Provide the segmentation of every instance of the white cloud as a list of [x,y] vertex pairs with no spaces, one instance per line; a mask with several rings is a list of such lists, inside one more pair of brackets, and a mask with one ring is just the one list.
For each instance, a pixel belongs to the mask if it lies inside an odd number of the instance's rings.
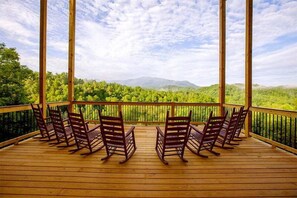
[[[135,77],[149,75],[172,79],[180,79],[189,80],[187,76],[181,77],[186,69],[191,70],[190,65],[198,65],[189,61],[203,55],[200,50],[195,50],[195,53],[191,52],[191,48],[187,49],[189,44],[198,47],[208,43],[217,45],[217,7],[212,4],[203,2],[196,3],[185,3],[185,1],[178,3],[171,1],[163,1],[159,4],[158,1],[135,1],[129,4],[125,1],[116,1],[116,3],[102,4],[95,3],[104,8],[104,13],[96,12],[91,16],[89,11],[90,6],[81,5],[79,16],[87,16],[78,20],[77,31],[78,59],[77,67],[83,67],[92,65],[92,71],[98,71],[97,78],[123,79],[128,77],[131,78],[129,74]],[[108,69],[116,72],[109,75],[103,75]],[[200,10],[205,10],[205,14],[197,12]],[[217,57],[211,59],[217,61]],[[77,72],[78,76],[82,75]]]
[[[145,76],[152,76],[176,80],[188,80],[199,85],[208,85],[218,83],[218,58],[219,54],[218,41],[219,28],[218,23],[218,1],[194,0],[121,0],[110,1],[100,0],[77,0],[76,31],[76,54],[75,73],[76,77],[92,79],[107,80],[124,79]],[[254,0],[253,81],[262,84],[297,84],[292,71],[296,71],[296,48],[297,38],[291,35],[297,34],[297,1],[289,0],[278,0],[271,2],[260,0]],[[32,0],[2,0],[0,6],[0,41],[4,41],[8,47],[16,47],[20,53],[22,63],[27,65],[34,70],[38,70],[39,22],[39,4]],[[227,0],[227,83],[244,82],[245,24],[245,2],[236,0]],[[67,72],[68,51],[68,0],[50,0],[48,4],[48,58],[47,69],[53,72]],[[277,77],[280,73],[282,77]]]

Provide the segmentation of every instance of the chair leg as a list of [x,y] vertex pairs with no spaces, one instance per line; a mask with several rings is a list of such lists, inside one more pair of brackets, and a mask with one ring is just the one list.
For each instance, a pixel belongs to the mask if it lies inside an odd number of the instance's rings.
[[[230,147],[223,145],[218,145],[216,144],[213,146],[225,149],[234,149],[234,147]],[[229,143],[228,142],[228,144],[229,144]],[[230,145],[231,145],[231,144],[230,143]]]
[[183,162],[187,162],[189,161],[182,156],[180,156],[180,157]]
[[105,146],[103,145],[101,146],[95,150],[91,150],[93,149],[91,147],[90,152],[79,154],[82,155],[88,155],[96,152],[100,150]]
[[125,163],[126,162],[132,157],[136,150],[135,143],[133,143],[134,146],[132,147],[134,147],[132,151],[127,155],[125,159],[119,162],[121,164]]
[[184,156],[184,148],[180,149],[176,148],[178,155],[183,162],[188,162],[188,160],[184,158],[183,154]]
[[218,156],[220,155],[221,154],[212,150],[207,150],[217,156]]
[[111,155],[107,155],[106,157],[101,158],[101,161],[104,161],[110,158],[112,154]]
[[107,156],[102,158],[101,157],[101,161],[104,161],[110,158],[113,154],[116,149],[117,148],[107,147],[106,145],[106,150]]
[[208,158],[208,156],[207,155],[199,154],[201,153],[196,153],[197,155],[204,158]]
[[156,150],[157,154],[160,160],[166,165],[170,164],[168,163],[169,162],[165,160],[163,154],[161,154],[158,150],[157,148]]

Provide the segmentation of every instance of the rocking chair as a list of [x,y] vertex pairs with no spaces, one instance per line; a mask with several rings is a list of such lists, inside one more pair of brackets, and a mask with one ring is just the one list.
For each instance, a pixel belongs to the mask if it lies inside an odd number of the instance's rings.
[[243,109],[239,118],[237,127],[232,138],[233,141],[241,141],[240,136],[241,131],[244,125],[245,120],[247,115],[249,111],[249,108],[245,109],[245,110]]
[[61,144],[59,143],[65,142],[67,147],[74,145],[75,144],[70,144],[71,141],[74,140],[74,136],[70,125],[68,122],[66,125],[64,124],[66,121],[69,122],[68,118],[67,120],[66,120],[62,118],[61,112],[58,106],[56,108],[58,109],[52,109],[48,106],[49,111],[49,115],[51,119],[56,136],[57,140],[57,143],[55,144]]
[[191,114],[192,112],[190,111],[188,116],[170,117],[169,115],[169,111],[167,111],[165,126],[165,131],[163,132],[158,125],[157,128],[156,126],[157,132],[156,144],[155,149],[156,151],[158,156],[162,162],[166,165],[169,163],[165,160],[165,156],[167,156],[178,155],[184,163],[185,162],[189,162],[183,157],[184,153],[184,150],[187,142],[189,131],[189,127],[191,119]]
[[104,117],[99,109],[100,124],[103,141],[106,149],[107,156],[101,159],[102,160],[106,160],[114,154],[122,155],[125,156],[125,159],[119,162],[121,164],[127,162],[132,156],[136,150],[135,137],[134,132],[135,126],[131,126],[129,130],[125,132],[122,114],[123,113],[119,112],[119,117],[105,116]]
[[90,150],[88,151],[90,152],[81,154],[82,155],[87,155],[95,152],[98,151],[104,147],[104,146],[102,142],[101,134],[99,129],[100,125],[97,125],[91,129],[89,129],[88,123],[84,121],[83,115],[81,110],[80,108],[79,113],[72,113],[68,112],[68,115],[70,123],[74,136],[77,148],[78,149],[70,150],[70,152],[75,152],[84,148],[86,148]]
[[202,157],[208,158],[208,156],[201,154],[200,155],[200,151],[206,150],[218,156],[220,153],[213,151],[213,148],[219,134],[227,115],[227,111],[225,115],[226,116],[215,116],[211,115],[213,114],[211,111],[209,118],[202,131],[197,128],[196,126],[192,125],[190,125],[190,134],[188,139],[187,148],[193,153]]
[[240,111],[236,111],[234,107],[231,116],[228,120],[226,119],[223,125],[216,142],[220,145],[215,144],[217,145],[216,146],[227,149],[233,149],[233,147],[226,147],[225,144],[234,145],[236,144],[231,143],[232,139],[237,128],[238,123],[243,109],[243,107],[242,107],[238,110]]
[[42,114],[42,110],[39,105],[40,104],[34,104],[36,105],[31,104],[31,106],[34,116],[36,120],[37,125],[40,131],[40,137],[36,137],[43,141],[51,141],[55,139],[55,135],[53,125],[50,121],[46,121],[49,119],[44,119]]

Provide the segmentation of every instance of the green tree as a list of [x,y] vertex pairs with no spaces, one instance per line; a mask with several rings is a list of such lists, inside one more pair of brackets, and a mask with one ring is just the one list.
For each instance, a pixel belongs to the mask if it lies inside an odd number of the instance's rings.
[[33,72],[25,66],[20,64],[19,59],[19,54],[17,53],[15,48],[7,48],[4,43],[0,43],[0,106],[10,105],[14,105],[28,103],[27,95],[24,86],[24,82]]

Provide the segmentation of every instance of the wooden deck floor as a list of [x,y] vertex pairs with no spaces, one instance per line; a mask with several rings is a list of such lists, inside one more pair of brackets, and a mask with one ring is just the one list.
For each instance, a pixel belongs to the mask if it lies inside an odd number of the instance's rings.
[[155,137],[155,127],[136,127],[136,136],[137,150],[133,157],[125,165],[117,164],[122,156],[112,156],[106,163],[99,160],[105,156],[105,149],[83,158],[79,153],[69,154],[66,149],[60,149],[45,142],[31,139],[14,146],[0,150],[0,197],[54,197],[58,196],[65,197],[297,197],[297,156],[271,147],[251,137],[243,141],[234,150],[215,149],[221,153],[219,157],[209,154],[209,159],[204,159],[186,151],[185,156],[190,162],[184,163],[176,156],[168,157],[169,165],[165,166],[159,159],[154,151]]

